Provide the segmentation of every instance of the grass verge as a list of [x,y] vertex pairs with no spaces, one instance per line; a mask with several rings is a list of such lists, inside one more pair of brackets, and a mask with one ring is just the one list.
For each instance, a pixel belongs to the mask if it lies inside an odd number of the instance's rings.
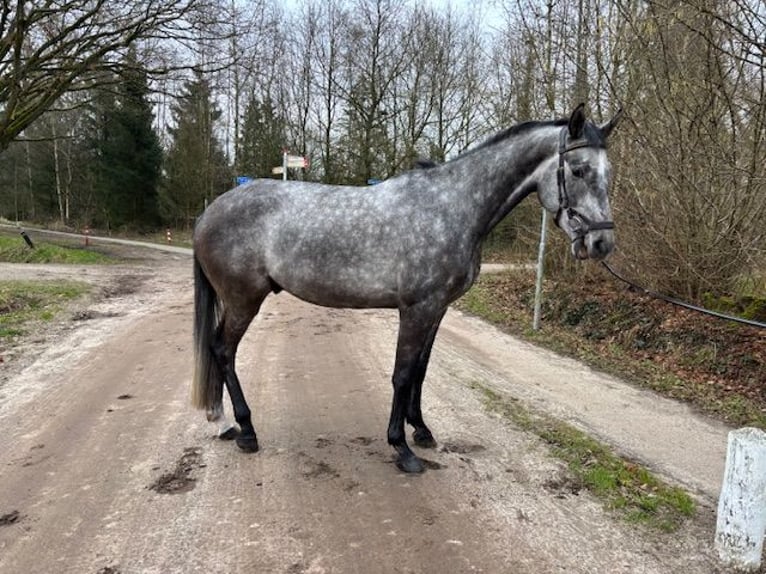
[[469,383],[470,388],[481,393],[485,408],[524,430],[538,436],[550,446],[552,454],[566,463],[576,482],[604,502],[606,507],[616,512],[627,521],[640,524],[666,532],[673,532],[695,513],[695,502],[684,490],[666,485],[654,476],[646,468],[617,456],[609,448],[569,425],[523,406],[516,400],[503,396],[479,382]]
[[37,322],[46,322],[51,321],[67,302],[84,294],[90,289],[86,283],[72,282],[52,282],[0,281],[0,343],[7,344],[27,332],[29,328]]
[[77,247],[64,246],[36,240],[34,249],[30,248],[21,237],[0,236],[0,262],[21,263],[49,263],[72,264],[104,264],[114,262],[112,258],[96,251]]

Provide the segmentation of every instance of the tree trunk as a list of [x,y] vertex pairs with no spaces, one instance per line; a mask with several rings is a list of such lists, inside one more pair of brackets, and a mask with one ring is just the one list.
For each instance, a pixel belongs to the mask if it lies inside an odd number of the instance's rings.
[[66,218],[62,190],[60,172],[60,163],[58,142],[56,129],[55,120],[51,118],[51,126],[53,142],[54,163],[54,167],[56,187],[56,192],[58,203],[60,220],[62,224],[66,224]]

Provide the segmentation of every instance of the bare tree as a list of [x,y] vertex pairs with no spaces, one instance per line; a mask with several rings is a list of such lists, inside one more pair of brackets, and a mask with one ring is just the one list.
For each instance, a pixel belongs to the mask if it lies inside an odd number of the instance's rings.
[[[7,0],[0,9],[0,150],[5,149],[11,141],[42,114],[54,105],[65,92],[88,89],[107,75],[100,72],[114,68],[128,47],[144,41],[145,47],[158,47],[171,39],[181,51],[210,38],[209,25],[216,12],[206,9],[209,0],[135,0],[128,2],[117,0]],[[149,68],[153,73],[166,73],[179,66],[144,52],[142,60],[154,62]]]
[[435,129],[431,137],[432,141],[430,155],[442,161],[453,152],[463,150],[495,126],[487,121],[486,101],[490,98],[489,63],[485,56],[487,50],[482,34],[480,21],[470,11],[462,15],[447,9],[436,23],[436,53],[432,63],[431,80],[435,93]]
[[619,3],[620,19],[628,24],[619,43],[611,48],[623,64],[617,80],[631,118],[621,135],[632,142],[631,153],[619,157],[620,173],[615,200],[616,219],[621,219],[621,243],[626,265],[664,291],[699,300],[706,292],[717,294],[735,291],[738,283],[763,260],[766,234],[762,221],[766,215],[766,139],[763,51],[756,66],[752,61],[758,45],[745,43],[733,26],[727,24],[732,13],[726,4],[702,2],[692,4],[685,2],[641,4],[630,2]]
[[407,33],[405,22],[406,8],[403,0],[356,0],[353,10],[343,55],[344,81],[336,84],[340,91],[340,96],[348,108],[346,135],[348,139],[349,164],[353,166],[358,182],[363,183],[371,178],[391,175],[393,168],[385,160],[390,157],[389,128],[393,127],[392,120],[397,111],[394,107],[392,99],[395,82],[402,74],[408,63],[408,53],[402,46],[402,32]]
[[318,0],[320,10],[316,18],[321,24],[319,28],[319,35],[314,44],[316,69],[314,79],[316,84],[317,102],[314,110],[323,181],[336,184],[339,180],[338,159],[334,143],[340,112],[341,98],[337,85],[341,78],[341,48],[346,21],[346,13],[337,0]]

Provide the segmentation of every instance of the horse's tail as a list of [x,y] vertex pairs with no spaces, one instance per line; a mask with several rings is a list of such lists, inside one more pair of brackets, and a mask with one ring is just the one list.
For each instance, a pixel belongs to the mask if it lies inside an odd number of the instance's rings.
[[214,288],[205,274],[195,254],[194,259],[194,338],[195,368],[192,386],[192,405],[201,409],[212,409],[221,399],[223,380],[212,351],[212,344],[220,319],[220,303]]

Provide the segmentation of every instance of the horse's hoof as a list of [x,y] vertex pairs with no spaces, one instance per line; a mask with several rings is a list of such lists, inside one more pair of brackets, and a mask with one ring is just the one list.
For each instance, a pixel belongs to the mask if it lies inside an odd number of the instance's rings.
[[241,435],[236,437],[236,443],[239,448],[244,451],[253,453],[258,451],[259,447],[258,442],[256,437],[245,437]]
[[218,438],[221,440],[227,441],[235,439],[240,435],[239,430],[235,426],[231,426],[224,431],[219,433]]
[[437,444],[431,433],[428,429],[418,429],[413,432],[413,441],[416,446],[423,448],[436,448]]
[[399,457],[396,462],[397,468],[406,473],[411,473],[413,474],[425,472],[425,465],[419,458],[413,455],[408,457]]

